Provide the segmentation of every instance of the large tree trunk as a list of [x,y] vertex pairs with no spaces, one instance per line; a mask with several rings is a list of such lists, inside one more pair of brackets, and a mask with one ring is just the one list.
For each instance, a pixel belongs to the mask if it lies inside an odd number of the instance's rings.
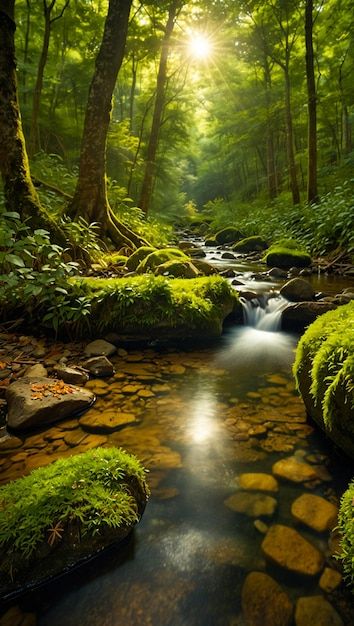
[[272,114],[271,107],[271,84],[272,86],[270,64],[266,50],[263,51],[264,58],[264,81],[267,116],[266,145],[267,180],[268,192],[269,197],[272,201],[277,195],[277,181],[276,166],[274,146],[274,135]]
[[308,156],[307,179],[307,199],[309,203],[314,203],[318,201],[317,182],[317,103],[314,67],[313,36],[313,0],[306,0],[305,17],[305,32],[306,54],[306,72],[308,100]]
[[147,215],[150,207],[155,176],[156,160],[161,124],[165,100],[165,89],[167,77],[167,64],[169,52],[170,41],[176,18],[181,4],[181,0],[173,0],[169,7],[168,19],[165,29],[162,45],[157,80],[156,95],[151,129],[148,143],[145,170],[140,197],[139,206],[143,212]]
[[118,73],[123,60],[127,34],[129,17],[132,0],[110,0],[101,45],[96,60],[94,74],[90,86],[85,118],[81,149],[78,181],[73,200],[69,209],[70,216],[75,219],[81,216],[88,222],[97,221],[101,227],[101,238],[109,236],[115,245],[119,247],[125,246],[134,247],[147,243],[118,221],[111,210],[108,202],[106,180],[106,142],[112,105],[112,96]]
[[287,153],[290,181],[290,186],[292,194],[292,200],[294,205],[299,204],[300,202],[300,194],[297,180],[295,156],[294,144],[293,125],[291,107],[291,92],[289,68],[287,64],[284,70],[285,82],[285,106],[286,128]]

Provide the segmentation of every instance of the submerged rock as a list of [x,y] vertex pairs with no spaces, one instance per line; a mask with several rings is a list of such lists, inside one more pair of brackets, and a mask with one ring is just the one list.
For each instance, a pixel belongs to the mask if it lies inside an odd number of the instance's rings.
[[234,511],[240,513],[247,515],[247,516],[256,518],[264,516],[269,517],[273,515],[277,507],[277,502],[275,498],[267,495],[242,492],[240,492],[231,496],[224,501],[225,506]]
[[337,520],[338,510],[335,505],[321,497],[316,495],[305,493],[298,498],[292,503],[291,512],[295,519],[318,532],[324,532],[333,528]]
[[274,492],[278,492],[278,482],[272,475],[263,473],[244,473],[239,476],[239,485],[242,489],[249,490],[267,491]]
[[9,386],[6,393],[8,405],[8,427],[14,430],[26,429],[32,427],[37,427],[55,422],[87,409],[95,401],[95,395],[88,390],[73,386],[50,378],[40,378],[36,379],[24,377]]
[[96,356],[98,357],[93,357],[85,361],[83,365],[89,372],[92,376],[97,377],[109,377],[113,375],[115,371],[113,364],[110,362],[106,356]]
[[320,573],[324,564],[324,557],[318,549],[305,539],[296,531],[289,527],[280,524],[271,526],[262,544],[262,550],[266,558],[273,563],[286,570],[302,576],[314,576]]
[[319,581],[319,585],[321,589],[327,593],[331,593],[333,591],[341,584],[342,580],[342,574],[338,571],[331,568],[326,567],[323,572]]
[[275,476],[288,480],[295,483],[301,483],[318,479],[318,475],[314,467],[303,462],[296,457],[292,456],[278,461],[273,465],[272,471]]
[[97,411],[90,411],[79,420],[80,425],[86,430],[93,433],[106,432],[112,432],[133,424],[137,422],[134,414],[110,410],[101,412]]
[[262,572],[252,572],[247,576],[243,586],[241,597],[242,609],[246,624],[246,626],[289,626],[292,622],[293,610],[293,606],[288,596],[274,579]]
[[296,626],[344,626],[341,618],[331,604],[321,596],[313,596],[307,597],[299,598],[296,604],[295,617],[295,622]]

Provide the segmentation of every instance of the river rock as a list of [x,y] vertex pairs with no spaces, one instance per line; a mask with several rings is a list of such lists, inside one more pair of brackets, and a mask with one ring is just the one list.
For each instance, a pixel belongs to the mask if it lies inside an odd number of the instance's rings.
[[292,623],[293,607],[291,601],[287,595],[276,581],[265,573],[259,572],[251,572],[246,578],[242,589],[241,598],[242,609],[246,626],[288,626]]
[[101,412],[97,411],[90,411],[79,419],[79,423],[87,431],[95,433],[100,432],[112,432],[136,423],[136,419],[134,414],[110,410]]
[[115,370],[113,365],[106,356],[99,356],[88,359],[82,364],[89,372],[92,376],[100,378],[101,377],[109,377],[114,375]]
[[296,626],[344,626],[341,618],[331,604],[321,596],[311,596],[297,599],[295,614],[295,622]]
[[13,436],[9,433],[7,431],[5,427],[0,429],[0,450],[1,452],[13,450],[22,446],[22,441],[20,438]]
[[48,376],[48,372],[46,368],[41,364],[39,363],[35,363],[37,364],[27,367],[23,375],[29,378],[39,378],[46,377]]
[[266,558],[273,563],[289,571],[299,575],[308,576],[314,576],[320,573],[324,564],[324,557],[319,550],[305,539],[295,530],[289,527],[278,524],[271,526],[265,538],[262,543],[262,550]]
[[273,267],[267,272],[268,276],[272,277],[273,278],[285,278],[287,277],[287,273],[286,270],[277,267]]
[[224,259],[229,259],[234,260],[236,258],[234,254],[229,252],[224,252],[223,254],[222,252],[221,258]]
[[86,373],[77,369],[69,367],[61,366],[57,366],[54,370],[58,378],[62,379],[66,383],[77,385],[84,385],[88,381],[89,377]]
[[303,330],[319,316],[328,311],[336,308],[336,305],[330,302],[317,301],[319,302],[302,302],[288,305],[282,312],[281,321],[281,329],[293,331]]
[[309,481],[318,480],[318,475],[314,467],[306,463],[302,462],[299,458],[293,456],[291,457],[285,458],[278,461],[272,467],[273,474],[277,477],[285,479],[295,483],[303,483]]
[[342,580],[342,576],[340,572],[331,568],[326,567],[323,572],[319,581],[319,587],[327,593],[331,593],[333,591],[341,584]]
[[280,290],[280,294],[285,298],[290,301],[295,302],[310,301],[314,299],[315,292],[311,284],[307,281],[300,278],[293,278],[284,284]]
[[231,496],[224,501],[225,506],[238,513],[244,514],[250,517],[254,517],[256,518],[264,516],[269,517],[273,515],[277,506],[277,502],[275,498],[267,495],[240,492]]
[[305,493],[298,498],[292,503],[291,512],[295,519],[318,532],[324,532],[333,528],[337,520],[338,510],[335,505],[321,497],[316,495]]
[[239,476],[239,485],[242,489],[249,490],[265,491],[276,492],[278,491],[278,482],[272,475],[263,473],[244,473]]
[[41,426],[60,420],[87,409],[94,401],[94,394],[87,390],[77,387],[49,378],[31,378],[25,377],[9,385],[6,394],[8,405],[8,425],[11,429],[18,430]]
[[211,265],[207,262],[199,259],[195,259],[193,256],[193,264],[198,271],[202,274],[206,276],[212,275],[217,273],[217,269]]
[[102,339],[98,339],[88,344],[85,348],[84,352],[88,357],[95,356],[104,356],[108,357],[114,354],[117,350],[116,346]]

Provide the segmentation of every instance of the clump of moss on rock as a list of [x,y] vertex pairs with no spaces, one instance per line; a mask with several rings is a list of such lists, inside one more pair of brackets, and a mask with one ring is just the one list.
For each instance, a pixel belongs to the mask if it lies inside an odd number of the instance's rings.
[[0,586],[9,591],[13,582],[25,580],[26,585],[32,580],[36,582],[56,574],[109,545],[126,537],[142,515],[149,495],[149,490],[145,480],[145,470],[135,457],[118,448],[99,448],[58,461],[47,466],[36,469],[29,475],[11,482],[0,488]]
[[160,265],[169,261],[179,259],[185,261],[189,260],[189,257],[185,253],[180,250],[176,248],[165,248],[160,250],[156,250],[145,256],[136,269],[137,272],[141,274],[149,271],[153,271]]
[[344,494],[341,500],[338,521],[338,526],[341,533],[340,553],[339,557],[342,561],[345,577],[354,592],[354,480],[353,480]]
[[126,266],[128,258],[127,256],[123,255],[118,252],[113,252],[115,253],[106,254],[101,258],[100,263],[103,267],[107,267],[116,266],[122,267]]
[[236,228],[232,227],[228,227],[219,231],[215,234],[215,238],[216,242],[220,245],[234,243],[244,238],[244,234]]
[[189,279],[198,277],[199,272],[192,262],[188,261],[171,260],[161,264],[157,267],[155,271],[155,275],[167,275],[172,276],[178,278],[189,278]]
[[258,236],[252,236],[243,239],[239,241],[233,246],[233,251],[241,253],[246,253],[254,251],[262,251],[268,248],[268,244],[262,237]]
[[126,265],[130,271],[135,271],[139,264],[144,259],[150,254],[156,250],[156,248],[149,246],[140,246],[128,259]]
[[290,268],[291,267],[307,267],[311,265],[311,256],[295,242],[291,240],[281,240],[274,243],[267,251],[262,260],[270,267]]
[[354,301],[328,312],[318,318],[307,330],[302,337],[298,345],[294,367],[294,373],[298,388],[302,396],[308,412],[332,440],[350,456],[354,458],[354,312]]

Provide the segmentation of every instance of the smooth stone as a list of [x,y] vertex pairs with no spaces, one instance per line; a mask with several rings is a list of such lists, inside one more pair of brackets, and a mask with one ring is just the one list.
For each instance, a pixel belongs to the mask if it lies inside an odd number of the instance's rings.
[[104,356],[108,357],[114,354],[117,350],[116,346],[102,339],[98,339],[90,343],[86,346],[84,350],[85,354],[89,357],[94,356]]
[[25,429],[55,422],[87,409],[92,405],[95,399],[94,394],[85,389],[68,385],[50,378],[40,378],[36,379],[24,377],[13,383],[8,388],[6,394],[8,405],[8,426],[15,430]]
[[247,576],[242,589],[241,596],[241,601],[242,609],[245,620],[247,626],[289,626],[292,622],[293,610],[293,606],[288,596],[276,581],[267,574],[260,572],[251,572]]
[[293,278],[284,284],[280,291],[280,295],[290,301],[294,302],[309,301],[313,300],[315,295],[315,291],[312,286],[309,282],[301,278]]
[[67,367],[61,366],[57,366],[54,370],[58,378],[62,379],[66,383],[77,385],[84,385],[88,381],[89,377],[86,373],[74,368]]
[[301,483],[318,479],[318,475],[313,467],[300,461],[297,457],[293,456],[278,461],[272,466],[272,471],[275,476],[288,480],[295,483]]
[[335,505],[321,497],[316,495],[305,493],[299,497],[292,503],[291,512],[294,518],[298,521],[318,532],[324,532],[333,528],[337,521],[338,510]]
[[23,375],[29,378],[44,378],[48,376],[48,371],[42,364],[38,363],[37,364],[27,367]]
[[295,614],[295,622],[296,626],[344,626],[342,620],[332,605],[321,596],[311,596],[297,599]]
[[134,414],[108,410],[101,413],[97,411],[91,413],[89,412],[82,417],[79,422],[82,427],[90,432],[112,432],[133,424],[137,422]]
[[326,567],[323,572],[319,581],[319,587],[327,593],[331,593],[333,591],[341,584],[342,580],[342,574],[336,570]]
[[278,482],[272,475],[263,473],[245,473],[240,475],[238,481],[239,485],[242,489],[249,490],[254,490],[276,492],[278,491]]
[[22,440],[16,436],[12,436],[11,434],[7,432],[6,428],[1,428],[0,431],[0,451],[5,451],[12,450],[18,448],[22,446]]
[[320,573],[324,564],[324,557],[318,549],[305,539],[295,530],[283,525],[278,524],[271,526],[261,546],[263,552],[266,558],[273,563],[289,571],[299,575],[308,576],[314,576]]
[[224,501],[225,506],[238,513],[244,514],[250,517],[271,516],[274,514],[277,506],[277,502],[272,496],[242,492],[240,492],[231,496]]
[[97,377],[109,377],[114,375],[115,371],[113,364],[110,362],[106,356],[96,356],[98,357],[93,357],[87,360],[83,363],[83,367],[88,370],[91,375]]
[[88,389],[92,391],[95,395],[100,396],[107,396],[110,391],[110,387],[107,383],[102,380],[98,379],[94,379],[96,380],[89,380],[84,389]]
[[264,535],[268,532],[269,528],[269,527],[266,523],[261,520],[258,519],[254,521],[253,524],[256,529],[259,532]]

